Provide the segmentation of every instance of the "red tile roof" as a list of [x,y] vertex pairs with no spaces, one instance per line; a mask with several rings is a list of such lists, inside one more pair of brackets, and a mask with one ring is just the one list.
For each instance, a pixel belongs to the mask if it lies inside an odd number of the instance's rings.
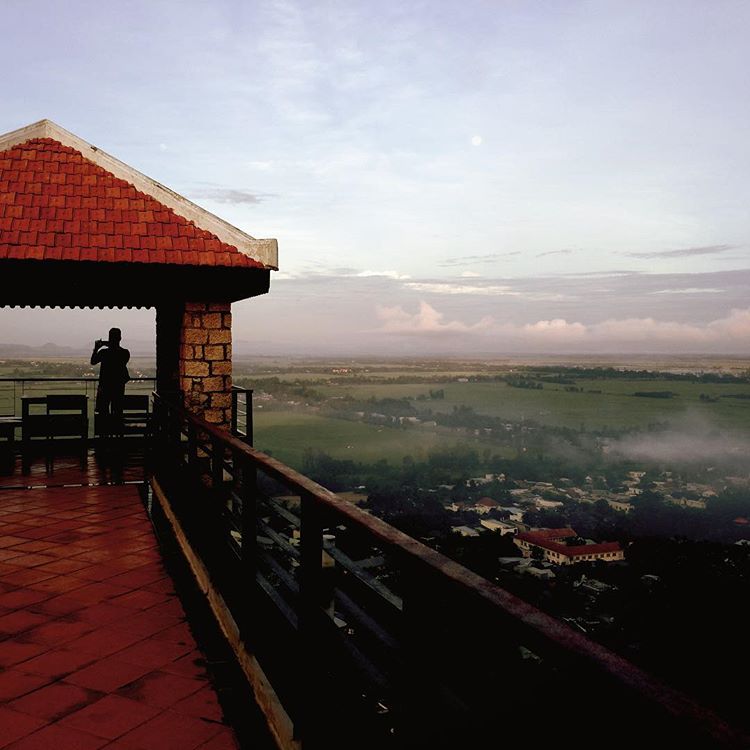
[[530,532],[519,533],[516,538],[545,549],[570,557],[578,557],[586,555],[621,551],[623,547],[617,542],[607,542],[595,544],[573,545],[567,545],[556,540],[578,536],[576,532],[568,527],[561,529],[540,529]]
[[499,503],[491,498],[487,497],[482,497],[475,505],[489,508],[493,508],[499,506]]
[[81,152],[54,139],[41,137],[30,139],[0,152],[0,259],[59,260],[172,264],[196,266],[221,266],[266,268],[263,264],[179,215],[172,209],[84,157]]

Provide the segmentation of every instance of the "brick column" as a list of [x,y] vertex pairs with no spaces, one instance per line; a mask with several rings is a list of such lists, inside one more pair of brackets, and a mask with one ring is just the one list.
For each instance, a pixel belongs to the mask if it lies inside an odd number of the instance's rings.
[[228,428],[231,423],[232,352],[231,341],[231,303],[201,303],[189,302],[184,305],[180,330],[179,371],[180,387],[184,395],[185,404],[190,410],[201,415],[208,421]]

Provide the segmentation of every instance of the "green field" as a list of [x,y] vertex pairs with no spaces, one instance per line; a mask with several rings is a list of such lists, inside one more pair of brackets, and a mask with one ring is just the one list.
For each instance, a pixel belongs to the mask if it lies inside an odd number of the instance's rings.
[[[712,397],[740,394],[750,395],[750,385],[710,384],[677,381],[598,379],[576,381],[575,386],[585,389],[583,393],[565,391],[563,386],[545,383],[542,390],[534,390],[512,387],[503,382],[458,383],[374,384],[343,386],[315,385],[316,389],[329,396],[348,394],[357,399],[379,398],[415,398],[421,394],[428,394],[430,389],[444,389],[445,399],[414,402],[417,408],[428,408],[436,412],[450,412],[454,406],[467,405],[479,413],[515,421],[524,419],[555,426],[595,428],[645,427],[656,422],[680,423],[686,420],[701,420],[715,427],[750,430],[750,399],[721,398],[714,402],[700,401],[701,392]],[[677,395],[669,399],[648,398],[632,396],[637,391],[671,391]],[[599,389],[601,393],[585,392]]]
[[459,441],[456,437],[413,428],[406,429],[353,422],[297,412],[256,411],[254,417],[255,447],[267,452],[296,468],[301,467],[306,450],[312,449],[322,451],[337,458],[373,463],[382,459],[400,463],[405,455],[410,455],[416,460],[424,459],[431,450],[438,448],[451,448]]

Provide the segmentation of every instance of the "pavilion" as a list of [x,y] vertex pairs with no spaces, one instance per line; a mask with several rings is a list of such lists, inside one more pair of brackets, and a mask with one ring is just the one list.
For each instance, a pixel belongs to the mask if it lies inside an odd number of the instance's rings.
[[78,307],[147,307],[156,309],[157,388],[163,392],[182,391],[186,405],[212,423],[228,425],[232,371],[231,328],[231,303],[268,292],[270,271],[278,269],[277,240],[252,237],[47,119],[0,136],[0,301],[3,306]]

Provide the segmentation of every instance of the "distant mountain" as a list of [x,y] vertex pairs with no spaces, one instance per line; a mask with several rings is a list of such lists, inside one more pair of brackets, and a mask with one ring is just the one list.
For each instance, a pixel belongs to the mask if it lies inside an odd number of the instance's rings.
[[56,357],[69,357],[78,356],[85,354],[84,350],[66,346],[60,346],[53,343],[49,342],[39,346],[32,346],[20,344],[0,343],[0,357],[7,358],[26,358],[41,357],[45,358]]

